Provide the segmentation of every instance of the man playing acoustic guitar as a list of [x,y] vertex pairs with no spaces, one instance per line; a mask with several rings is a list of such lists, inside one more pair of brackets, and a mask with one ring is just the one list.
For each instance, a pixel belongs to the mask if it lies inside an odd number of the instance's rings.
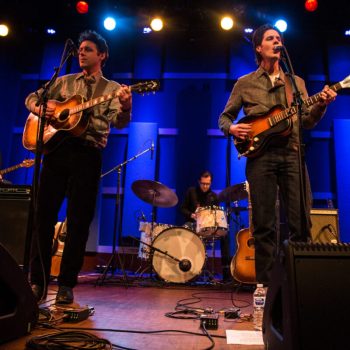
[[[83,264],[86,243],[88,238],[90,224],[93,218],[101,170],[101,151],[106,146],[111,124],[119,129],[125,127],[131,118],[131,108],[132,100],[130,88],[107,79],[103,76],[101,70],[108,57],[108,47],[104,38],[94,31],[86,31],[80,34],[78,54],[81,73],[66,75],[58,78],[49,91],[49,100],[47,105],[46,116],[49,124],[57,117],[56,108],[60,102],[79,95],[89,100],[96,95],[111,94],[118,90],[117,98],[110,99],[88,109],[80,115],[70,114],[63,114],[62,118],[80,118],[86,121],[78,134],[72,133],[73,137],[68,137],[63,133],[63,137],[49,153],[46,149],[40,178],[36,226],[33,243],[34,256],[31,265],[31,282],[33,292],[38,300],[46,296],[50,272],[52,245],[55,225],[58,220],[58,213],[67,192],[68,193],[67,212],[67,233],[58,282],[59,287],[55,303],[66,304],[73,302],[73,289],[77,282],[77,277]],[[32,114],[41,115],[41,107],[36,105],[42,90],[29,95],[25,102],[26,106]],[[73,106],[67,105],[67,111]],[[43,262],[44,274],[43,274],[41,261]]]
[[[248,143],[247,149],[240,153],[248,157],[246,165],[246,176],[249,183],[252,207],[253,235],[255,242],[255,261],[257,283],[268,284],[276,252],[276,229],[275,206],[278,186],[288,222],[290,238],[294,240],[305,241],[309,238],[309,234],[302,229],[302,221],[300,206],[300,188],[298,158],[298,141],[299,129],[294,117],[287,120],[287,128],[266,143],[261,141],[266,134],[271,135],[270,132],[251,138],[256,124],[271,126],[270,121],[265,123],[264,116],[269,114],[276,105],[291,106],[293,96],[290,78],[280,69],[281,47],[283,40],[281,33],[275,28],[270,25],[263,25],[254,32],[252,42],[258,66],[257,70],[238,79],[232,91],[224,110],[219,118],[219,127],[226,135],[233,134],[236,142]],[[302,127],[307,128],[313,128],[325,113],[326,105],[335,99],[337,93],[326,85],[313,101],[313,105],[304,103],[302,110]],[[311,199],[308,178],[306,175],[306,193],[308,198],[305,202],[305,215],[306,231],[310,229],[310,219]],[[304,101],[308,97],[304,80],[296,76],[296,83]],[[247,119],[243,122],[233,123],[242,107]],[[260,145],[264,146],[262,152],[255,152]]]

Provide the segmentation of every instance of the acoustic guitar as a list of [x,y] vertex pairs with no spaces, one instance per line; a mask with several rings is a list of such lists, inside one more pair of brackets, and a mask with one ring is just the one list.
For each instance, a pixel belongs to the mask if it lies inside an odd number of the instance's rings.
[[254,239],[252,234],[253,230],[252,219],[252,210],[249,189],[249,185],[246,180],[245,184],[248,195],[249,226],[249,228],[242,229],[237,233],[236,237],[237,249],[235,254],[232,259],[230,267],[232,276],[236,281],[247,284],[256,284],[255,256],[255,252]]
[[67,233],[67,217],[64,222],[58,222],[55,226],[55,232],[53,242],[52,253],[51,266],[51,270],[50,275],[53,277],[58,277],[60,272],[60,268],[61,264],[65,241]]
[[[252,129],[247,137],[243,139],[234,137],[233,141],[236,148],[239,153],[239,157],[244,156],[253,158],[261,154],[273,138],[277,136],[286,136],[291,133],[293,125],[293,116],[295,116],[297,112],[297,107],[295,106],[285,109],[280,104],[272,108],[264,115],[258,117],[250,116],[241,118],[238,123],[252,123]],[[330,86],[333,91],[337,91],[341,89],[350,87],[350,74],[342,81]],[[320,100],[320,92],[302,101],[309,108],[311,106]]]
[[[66,138],[70,136],[78,137],[86,131],[89,121],[89,114],[83,111],[112,99],[119,97],[120,88],[111,93],[84,102],[84,98],[80,95],[76,95],[62,102],[56,101],[56,109],[53,117],[47,120],[45,124],[43,137],[44,153],[46,154],[52,151]],[[25,124],[22,140],[23,146],[27,149],[34,152],[36,151],[36,142],[39,123],[39,117],[30,112]],[[145,81],[130,86],[131,91],[143,94],[150,92],[154,92],[159,89],[159,83],[156,81]]]
[[35,161],[34,159],[26,159],[21,162],[21,163],[4,169],[0,170],[0,174],[1,176],[8,173],[13,171],[15,170],[23,167],[27,168],[32,167]]

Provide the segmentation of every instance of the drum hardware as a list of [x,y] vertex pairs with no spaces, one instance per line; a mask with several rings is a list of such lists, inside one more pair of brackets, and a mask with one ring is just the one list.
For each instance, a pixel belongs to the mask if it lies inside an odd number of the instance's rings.
[[111,169],[100,176],[102,178],[111,173],[117,170],[117,179],[115,208],[115,212],[113,228],[113,236],[112,251],[111,256],[102,274],[96,279],[95,285],[102,285],[105,281],[108,271],[111,268],[113,276],[116,269],[117,263],[116,258],[117,256],[121,267],[124,281],[128,283],[127,279],[127,275],[125,270],[124,265],[116,249],[117,241],[120,241],[121,235],[121,225],[120,221],[121,215],[121,175],[123,167],[132,161],[138,158],[142,155],[148,152],[153,150],[153,144],[152,146],[140,152],[134,156],[115,166]]
[[[137,180],[132,183],[132,189],[136,196],[140,199],[147,203],[152,205],[152,214],[150,232],[148,232],[148,237],[142,237],[149,241],[150,238],[151,241],[154,237],[157,226],[155,226],[156,218],[156,207],[168,208],[175,206],[178,202],[178,198],[174,191],[169,188],[163,184],[159,182],[151,180]],[[139,257],[143,258],[144,254],[147,260],[150,253],[148,248],[143,248],[144,251],[139,251]],[[142,243],[139,248],[142,249]]]

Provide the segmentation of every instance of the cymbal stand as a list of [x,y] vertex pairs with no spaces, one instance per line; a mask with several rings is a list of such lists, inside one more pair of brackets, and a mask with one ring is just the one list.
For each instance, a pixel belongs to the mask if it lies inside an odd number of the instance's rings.
[[112,272],[112,276],[114,275],[116,268],[116,256],[118,256],[119,263],[121,267],[123,274],[123,280],[127,282],[127,275],[123,264],[119,254],[116,250],[117,238],[120,242],[121,227],[120,223],[121,211],[121,200],[120,202],[121,195],[120,191],[121,187],[121,174],[123,166],[136,159],[140,156],[144,154],[153,149],[153,144],[152,146],[130,158],[114,167],[105,173],[101,175],[101,179],[102,178],[114,171],[117,171],[117,188],[115,209],[115,213],[113,229],[113,234],[112,253],[110,258],[102,274],[96,279],[95,285],[103,285],[105,282],[107,274],[110,268]]

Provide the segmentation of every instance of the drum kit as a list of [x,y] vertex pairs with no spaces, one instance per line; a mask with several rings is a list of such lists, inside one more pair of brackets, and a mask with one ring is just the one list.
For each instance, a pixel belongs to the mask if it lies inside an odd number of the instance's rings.
[[[154,211],[155,207],[169,208],[175,206],[178,202],[177,194],[162,183],[150,180],[138,180],[133,182],[132,189],[136,196],[147,203],[152,205],[152,222],[140,222],[139,229],[141,233],[138,257],[150,263],[158,276],[167,282],[180,283],[185,283],[190,281],[201,274],[206,260],[206,250],[205,245],[209,240],[213,241],[228,234],[228,226],[226,213],[223,207],[213,206],[201,207],[197,209],[196,232],[187,227],[169,225],[154,222]],[[248,197],[243,183],[225,189],[218,195],[219,201],[237,201]]]

